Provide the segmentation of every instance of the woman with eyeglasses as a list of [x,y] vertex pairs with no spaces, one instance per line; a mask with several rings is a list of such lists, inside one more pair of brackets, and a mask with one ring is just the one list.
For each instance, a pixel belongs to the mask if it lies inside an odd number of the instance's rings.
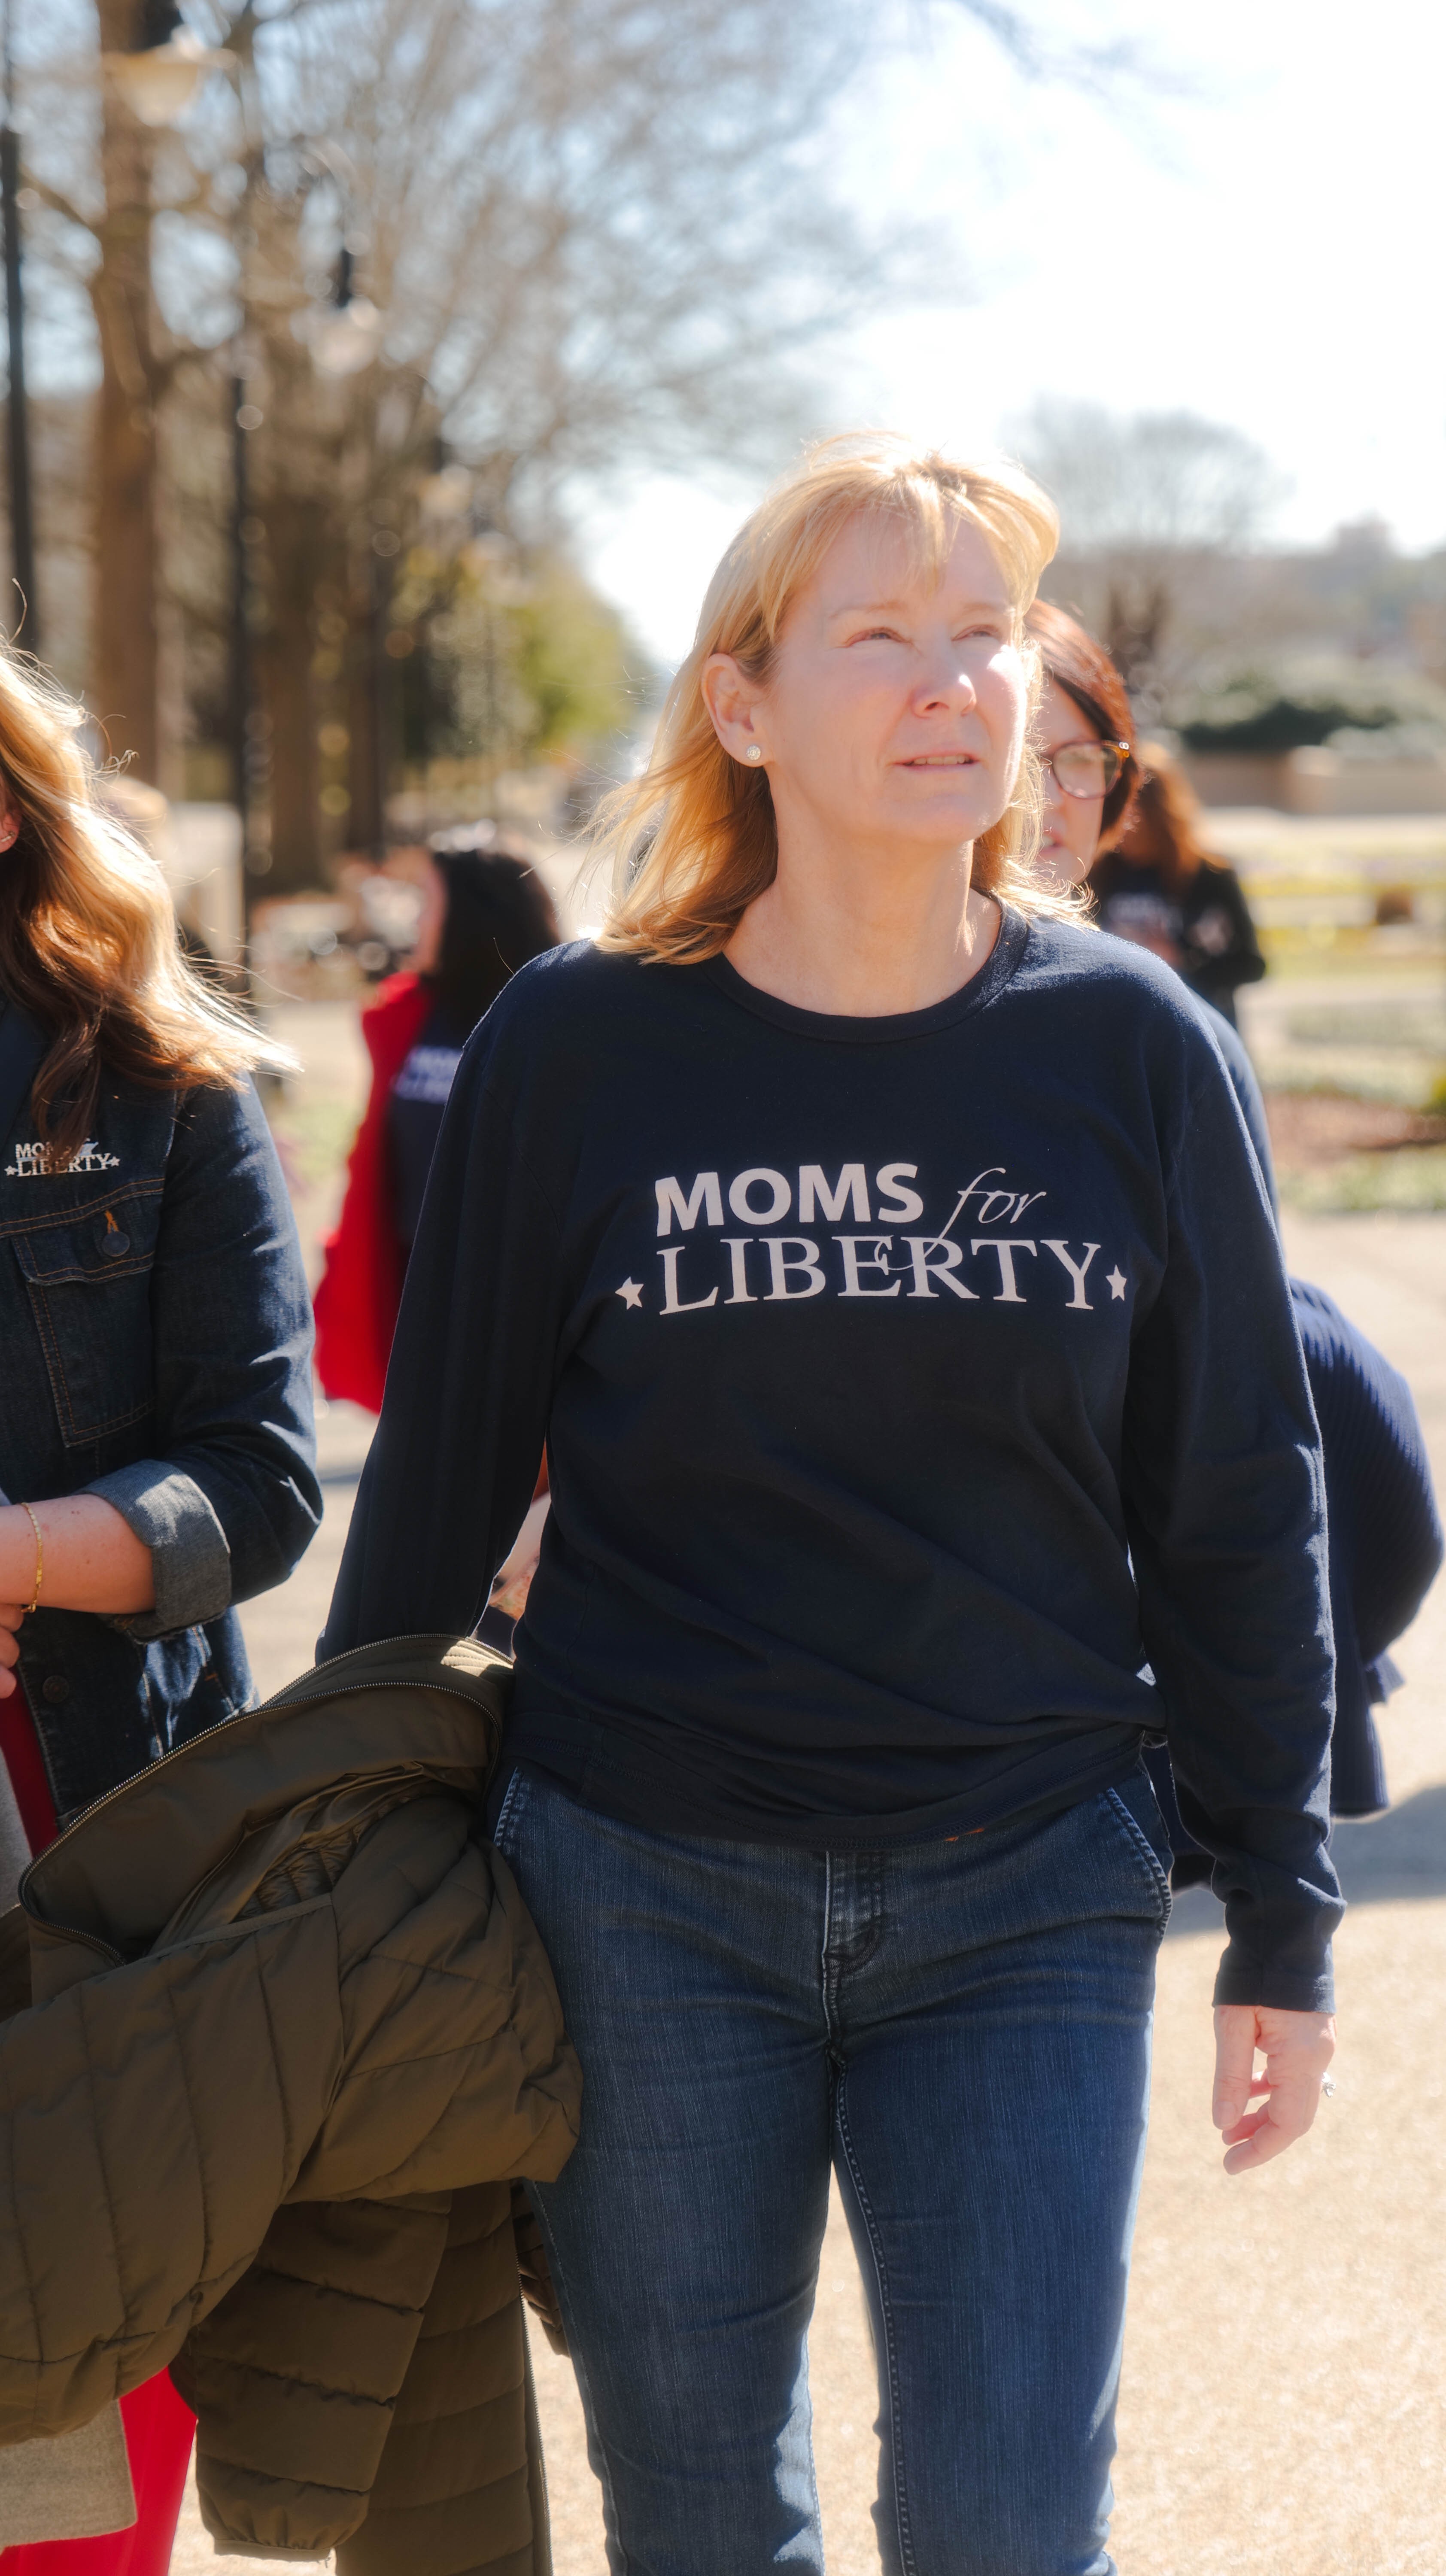
[[[1041,654],[1042,686],[1034,733],[1040,752],[1043,792],[1037,873],[1050,888],[1064,893],[1088,880],[1092,892],[1107,853],[1123,831],[1129,831],[1144,777],[1128,695],[1121,675],[1102,646],[1077,621],[1051,603],[1036,601],[1027,618],[1027,631]],[[1197,992],[1235,1089],[1272,1207],[1276,1198],[1270,1135],[1258,1079],[1232,1019]],[[1166,960],[1184,975],[1172,945]]]
[[[1291,1295],[1321,1433],[1328,1507],[1330,1583],[1336,1655],[1336,1710],[1332,1741],[1331,1804],[1335,1816],[1372,1816],[1390,1804],[1384,1760],[1373,1712],[1402,1682],[1388,1650],[1416,1615],[1443,1559],[1443,1542],[1427,1454],[1409,1385],[1320,1288],[1292,1278]],[[1026,622],[1043,660],[1043,683],[1036,730],[1045,778],[1039,871],[1055,887],[1097,882],[1103,847],[1134,827],[1130,801],[1139,777],[1128,694],[1107,652],[1076,621],[1051,604],[1038,602]],[[1197,991],[1196,1002],[1220,1047],[1273,1205],[1276,1196],[1269,1132],[1261,1089],[1237,1029]],[[1211,1879],[1212,1857],[1182,1824],[1168,1754],[1162,1746],[1145,1755],[1172,1835],[1175,1888]]]
[[1131,807],[1140,779],[1133,718],[1123,680],[1106,653],[1073,618],[1046,601],[1035,601],[1025,626],[1041,657],[1043,683],[1033,731],[1041,759],[1043,794],[1036,874],[1053,889],[1063,893],[1081,883]]

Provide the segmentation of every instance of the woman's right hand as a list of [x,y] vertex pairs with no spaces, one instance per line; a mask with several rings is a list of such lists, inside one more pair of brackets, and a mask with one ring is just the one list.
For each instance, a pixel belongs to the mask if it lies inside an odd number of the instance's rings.
[[18,1629],[26,1613],[26,1604],[0,1602],[0,1701],[12,1696],[17,1687],[14,1669],[18,1660]]

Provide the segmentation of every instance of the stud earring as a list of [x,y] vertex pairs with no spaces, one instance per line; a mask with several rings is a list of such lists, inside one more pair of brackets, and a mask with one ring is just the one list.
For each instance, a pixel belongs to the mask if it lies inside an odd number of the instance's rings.
[[749,745],[746,749],[744,757],[751,764],[761,763],[764,757],[763,748],[755,743]]

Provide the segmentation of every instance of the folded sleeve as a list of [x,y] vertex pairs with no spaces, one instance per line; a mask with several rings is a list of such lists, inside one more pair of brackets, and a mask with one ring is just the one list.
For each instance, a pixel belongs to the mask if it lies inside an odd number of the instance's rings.
[[256,1092],[249,1082],[237,1091],[199,1090],[182,1102],[168,1161],[151,1286],[155,1455],[103,1476],[86,1488],[112,1504],[152,1552],[154,1610],[116,1623],[141,1640],[203,1622],[284,1581],[320,1525],[321,1495],[316,1476],[311,1378],[311,1311],[296,1230],[277,1157]]
[[1336,1598],[1346,1591],[1363,1661],[1373,1664],[1414,1619],[1443,1562],[1443,1535],[1424,1436],[1408,1383],[1321,1289],[1297,1279],[1290,1284],[1322,1437],[1329,1505]]
[[231,1603],[232,1579],[230,1548],[215,1508],[194,1478],[161,1460],[144,1459],[96,1480],[86,1489],[112,1506],[151,1553],[155,1597],[153,1610],[114,1622],[129,1634],[145,1641],[219,1617]]

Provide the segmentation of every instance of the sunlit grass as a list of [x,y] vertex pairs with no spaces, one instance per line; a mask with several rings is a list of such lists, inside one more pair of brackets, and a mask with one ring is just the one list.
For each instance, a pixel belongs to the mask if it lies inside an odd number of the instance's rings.
[[1287,1205],[1308,1213],[1428,1213],[1446,1210],[1446,1145],[1346,1157],[1323,1169],[1300,1170],[1278,1169],[1277,1176],[1281,1198]]

